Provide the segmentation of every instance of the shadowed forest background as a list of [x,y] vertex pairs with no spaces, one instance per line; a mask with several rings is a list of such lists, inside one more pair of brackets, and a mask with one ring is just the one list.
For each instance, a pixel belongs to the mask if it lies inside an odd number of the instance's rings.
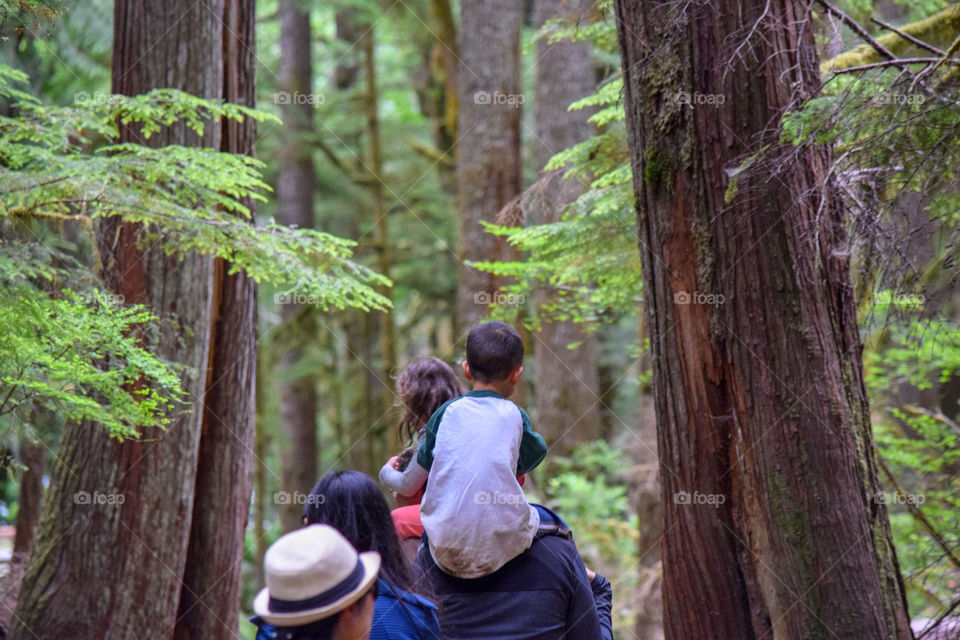
[[960,7],[940,0],[718,3],[575,0],[211,0],[47,2],[0,0],[0,521],[0,624],[17,637],[253,637],[250,600],[263,585],[263,553],[281,534],[299,527],[307,492],[330,469],[356,469],[372,475],[402,448],[394,380],[408,362],[433,355],[459,368],[467,332],[483,319],[503,319],[521,330],[527,353],[517,396],[551,449],[523,489],[569,522],[585,563],[613,583],[616,638],[960,638],[960,470],[960,309],[957,296]]

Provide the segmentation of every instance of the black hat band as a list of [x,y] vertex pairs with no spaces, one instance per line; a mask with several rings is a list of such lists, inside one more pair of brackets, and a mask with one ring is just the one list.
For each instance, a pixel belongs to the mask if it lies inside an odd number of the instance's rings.
[[315,596],[304,600],[286,600],[273,597],[269,597],[269,612],[274,613],[295,613],[320,608],[336,602],[351,593],[362,581],[364,574],[363,564],[358,560],[353,571],[340,583],[334,587]]

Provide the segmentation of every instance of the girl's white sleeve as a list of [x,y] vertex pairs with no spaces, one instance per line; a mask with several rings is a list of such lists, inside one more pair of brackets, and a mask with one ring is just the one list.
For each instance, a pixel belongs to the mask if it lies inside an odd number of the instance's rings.
[[381,469],[379,475],[381,482],[388,488],[403,496],[410,497],[416,494],[427,480],[429,471],[418,464],[415,455],[403,472],[396,470],[388,461]]

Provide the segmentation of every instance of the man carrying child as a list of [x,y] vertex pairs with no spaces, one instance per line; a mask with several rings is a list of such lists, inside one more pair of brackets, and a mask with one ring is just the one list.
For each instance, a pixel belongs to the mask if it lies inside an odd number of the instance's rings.
[[526,412],[508,399],[515,389],[523,370],[524,343],[515,329],[502,322],[487,322],[479,325],[468,335],[464,376],[473,382],[473,390],[444,404],[433,415],[426,426],[426,435],[413,462],[401,473],[387,465],[381,472],[381,479],[398,493],[405,494],[414,486],[417,490],[429,476],[421,507],[421,517],[434,561],[447,573],[462,578],[475,578],[491,574],[530,547],[540,523],[538,511],[527,502],[516,476],[534,469],[547,454],[543,437],[534,432]]

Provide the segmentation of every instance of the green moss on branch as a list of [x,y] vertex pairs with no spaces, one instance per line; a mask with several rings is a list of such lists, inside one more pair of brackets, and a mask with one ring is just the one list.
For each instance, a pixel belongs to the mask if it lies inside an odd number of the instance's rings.
[[[940,48],[948,48],[960,32],[960,5],[953,5],[930,17],[901,27],[901,31],[924,42]],[[820,64],[823,73],[884,61],[885,57],[871,45],[866,43]],[[902,56],[915,45],[908,40],[895,33],[889,33],[876,38],[876,42],[897,56]]]

